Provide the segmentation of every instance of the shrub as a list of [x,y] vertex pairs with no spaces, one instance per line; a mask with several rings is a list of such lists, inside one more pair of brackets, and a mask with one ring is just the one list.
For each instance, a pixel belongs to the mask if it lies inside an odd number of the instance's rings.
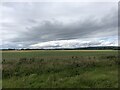
[[77,59],[79,57],[75,56],[72,56],[72,59]]
[[26,62],[27,58],[21,58],[20,57],[19,62],[22,63]]
[[3,65],[6,61],[4,58],[2,61],[2,63]]
[[34,62],[35,60],[35,58],[30,58],[30,62]]

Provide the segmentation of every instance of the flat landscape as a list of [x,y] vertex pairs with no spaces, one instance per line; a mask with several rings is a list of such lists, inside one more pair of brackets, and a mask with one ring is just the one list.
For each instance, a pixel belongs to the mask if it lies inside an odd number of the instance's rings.
[[12,50],[14,51],[3,51],[2,54],[2,63],[3,67],[2,76],[3,80],[2,82],[3,88],[117,88],[118,86],[118,58],[118,51],[116,50],[27,50],[23,50],[18,51]]

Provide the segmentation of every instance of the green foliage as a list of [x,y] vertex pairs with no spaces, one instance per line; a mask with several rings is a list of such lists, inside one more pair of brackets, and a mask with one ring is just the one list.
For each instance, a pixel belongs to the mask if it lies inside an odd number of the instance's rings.
[[117,88],[118,86],[118,80],[117,76],[118,72],[118,65],[119,63],[117,57],[117,51],[33,51],[29,52],[3,52],[3,75],[3,80],[2,85],[3,83],[3,88],[18,88],[22,87],[23,88],[112,88]]

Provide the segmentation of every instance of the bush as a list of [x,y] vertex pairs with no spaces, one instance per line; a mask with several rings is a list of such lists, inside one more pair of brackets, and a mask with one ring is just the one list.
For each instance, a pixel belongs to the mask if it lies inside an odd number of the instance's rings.
[[2,64],[5,64],[6,62],[6,60],[4,58],[2,61]]
[[19,61],[19,63],[25,63],[27,59],[28,58],[20,58]]

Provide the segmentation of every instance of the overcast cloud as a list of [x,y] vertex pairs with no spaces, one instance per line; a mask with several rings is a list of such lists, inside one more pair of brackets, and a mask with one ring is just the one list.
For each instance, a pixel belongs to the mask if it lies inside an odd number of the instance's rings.
[[95,2],[97,3],[89,2],[84,3],[82,2],[5,2],[1,4],[0,9],[1,7],[0,22],[1,26],[0,28],[0,32],[2,32],[0,36],[1,37],[3,42],[0,48],[74,48],[86,46],[116,46],[118,43],[118,35],[118,28],[117,24],[118,16],[118,4],[114,2]]

